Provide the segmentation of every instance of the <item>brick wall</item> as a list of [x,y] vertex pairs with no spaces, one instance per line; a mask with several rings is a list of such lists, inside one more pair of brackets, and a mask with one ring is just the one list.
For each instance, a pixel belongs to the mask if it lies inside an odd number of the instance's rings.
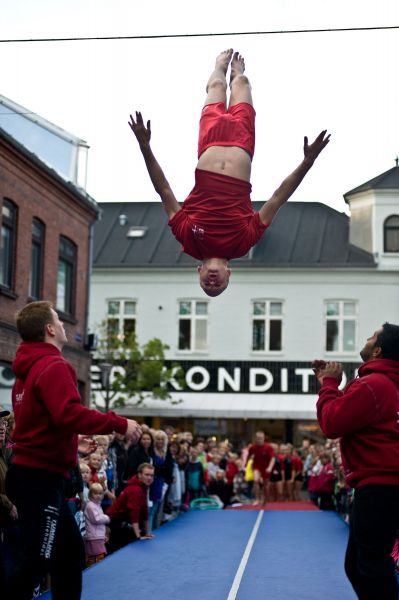
[[87,298],[89,286],[88,262],[89,258],[89,228],[96,218],[96,209],[86,205],[79,195],[40,165],[0,136],[0,220],[2,205],[4,198],[11,200],[18,208],[17,221],[17,241],[15,254],[14,283],[10,294],[0,287],[0,360],[11,362],[19,341],[14,325],[15,313],[29,301],[29,279],[31,259],[32,220],[35,216],[44,223],[45,229],[43,290],[40,297],[55,303],[56,299],[59,239],[61,235],[70,239],[77,246],[77,260],[75,298],[75,310],[72,319],[62,315],[69,342],[65,352],[78,371],[78,376],[88,393],[90,355],[84,350],[86,327]]

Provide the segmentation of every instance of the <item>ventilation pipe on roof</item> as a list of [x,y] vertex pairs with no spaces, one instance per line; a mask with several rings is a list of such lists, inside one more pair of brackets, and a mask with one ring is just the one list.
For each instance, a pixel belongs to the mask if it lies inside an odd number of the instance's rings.
[[126,225],[127,221],[127,216],[124,214],[120,214],[119,217],[119,224],[122,226]]

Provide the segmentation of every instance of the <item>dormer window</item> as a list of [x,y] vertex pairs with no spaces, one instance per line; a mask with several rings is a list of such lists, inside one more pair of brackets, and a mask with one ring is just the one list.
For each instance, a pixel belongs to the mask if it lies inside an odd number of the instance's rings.
[[384,225],[384,252],[389,253],[399,253],[399,215],[392,215],[385,220]]

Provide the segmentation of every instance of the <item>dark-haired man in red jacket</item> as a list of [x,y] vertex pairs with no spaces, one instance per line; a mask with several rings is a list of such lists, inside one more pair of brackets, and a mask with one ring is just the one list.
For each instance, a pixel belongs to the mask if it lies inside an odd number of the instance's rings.
[[359,368],[358,377],[350,382],[342,392],[338,389],[342,375],[342,364],[334,362],[314,361],[313,366],[317,378],[321,385],[317,407],[317,415],[321,429],[328,438],[340,438],[342,459],[347,483],[355,489],[350,525],[350,532],[345,561],[346,573],[358,597],[362,600],[398,600],[398,589],[394,563],[391,557],[399,525],[399,326],[386,323],[368,339],[360,354],[364,364]]
[[79,600],[81,596],[82,577],[81,572],[84,562],[84,546],[79,530],[65,498],[65,485],[72,469],[76,466],[78,451],[78,434],[106,434],[115,431],[136,440],[141,432],[140,426],[134,421],[119,416],[112,412],[105,414],[82,405],[74,369],[62,356],[61,351],[67,340],[63,324],[49,301],[31,302],[17,314],[17,329],[23,341],[18,348],[13,366],[16,379],[12,394],[15,423],[13,434],[13,463],[7,473],[6,482],[7,495],[17,507],[21,539],[21,555],[10,583],[7,598],[18,600],[31,600],[33,590],[48,571],[51,575],[52,595],[53,600]]

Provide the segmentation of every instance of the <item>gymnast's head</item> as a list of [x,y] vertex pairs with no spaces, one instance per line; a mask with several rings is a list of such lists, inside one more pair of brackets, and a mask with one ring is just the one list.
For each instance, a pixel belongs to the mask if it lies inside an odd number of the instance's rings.
[[220,295],[227,287],[229,283],[230,273],[231,272],[226,259],[216,258],[206,258],[198,268],[200,286],[207,295],[213,297]]

